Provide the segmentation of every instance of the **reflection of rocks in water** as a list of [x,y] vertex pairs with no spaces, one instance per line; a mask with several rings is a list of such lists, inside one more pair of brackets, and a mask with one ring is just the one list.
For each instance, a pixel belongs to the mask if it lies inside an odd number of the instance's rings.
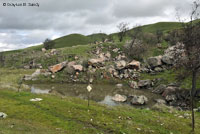
[[113,101],[111,96],[105,96],[104,100],[98,103],[109,105],[112,106],[116,106],[118,104]]
[[[93,85],[93,89],[90,94],[90,99],[94,101],[103,103],[109,105],[128,104],[130,104],[132,98],[129,96],[136,95],[142,95],[146,96],[149,100],[148,104],[145,105],[145,107],[150,107],[155,104],[154,98],[155,99],[161,99],[161,96],[153,93],[149,90],[137,90],[133,89],[128,86],[124,85],[120,88],[119,88],[115,85],[108,85],[100,84],[102,85],[94,84]],[[76,97],[87,100],[88,99],[88,95],[87,86],[86,84],[35,84],[37,85],[32,85],[32,89],[34,86],[34,90],[31,89],[31,92],[34,93],[49,93],[57,95],[66,96]],[[114,102],[111,96],[114,96],[115,94],[119,94],[127,96],[127,101],[123,103]]]
[[31,93],[40,94],[49,94],[50,92],[51,91],[47,89],[45,90],[37,88],[36,89],[33,85],[31,88]]

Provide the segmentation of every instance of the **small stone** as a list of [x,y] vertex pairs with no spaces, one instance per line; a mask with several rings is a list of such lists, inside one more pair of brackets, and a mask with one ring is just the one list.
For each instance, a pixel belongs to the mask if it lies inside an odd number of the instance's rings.
[[35,102],[44,100],[41,98],[36,98],[34,99],[30,99],[30,101]]
[[51,78],[54,79],[55,77],[55,75],[52,75]]
[[137,128],[138,131],[141,131],[141,128]]
[[8,115],[2,112],[0,112],[0,120],[1,118],[5,119],[7,116]]

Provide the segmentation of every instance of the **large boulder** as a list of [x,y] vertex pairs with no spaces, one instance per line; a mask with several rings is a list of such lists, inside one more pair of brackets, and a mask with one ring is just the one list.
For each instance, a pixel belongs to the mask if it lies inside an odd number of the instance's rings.
[[185,55],[184,44],[178,42],[176,45],[172,46],[165,50],[165,53],[163,59],[162,57],[162,61],[166,64],[172,65],[173,64],[177,62],[175,61],[179,61],[181,59],[185,58]]
[[163,65],[162,64],[162,60],[161,62],[162,56],[157,56],[155,57],[151,57],[147,59],[147,63],[152,67],[150,68],[155,68],[155,67]]
[[138,83],[138,87],[143,88],[150,88],[152,85],[152,81],[148,79],[146,80],[140,80]]
[[174,86],[169,86],[163,91],[162,96],[165,97],[168,95],[175,94],[175,92],[176,92],[180,89],[178,87]]
[[72,67],[77,64],[76,63],[75,61],[70,61],[72,62],[69,62],[66,66],[64,70],[69,74],[74,74],[75,73],[75,69]]
[[133,97],[131,101],[131,104],[136,105],[143,105],[147,103],[148,101],[147,97],[146,97],[143,95],[139,96],[135,95],[133,95]]
[[184,44],[178,42],[176,45],[172,46],[165,50],[165,55],[168,55],[172,57],[172,58],[176,58],[174,57],[178,55],[176,54],[179,54],[183,56],[184,56],[184,52],[185,52],[183,48],[184,48]]
[[101,67],[102,66],[104,61],[105,61],[105,58],[99,58],[95,59],[90,59],[88,62],[89,65],[96,67]]
[[162,62],[168,65],[173,65],[174,61],[173,57],[168,55],[164,55],[162,58]]
[[55,73],[61,70],[66,66],[67,62],[66,61],[61,63],[60,63],[49,67],[49,70],[53,73]]
[[112,96],[112,100],[116,101],[117,102],[125,102],[127,99],[127,97],[123,95],[117,94],[113,97]]
[[132,69],[140,70],[138,69],[140,69],[140,65],[141,65],[139,61],[134,60],[130,62],[127,66],[127,68]]
[[126,67],[126,63],[127,65],[126,61],[122,60],[120,61],[115,62],[116,68],[116,69],[120,70]]

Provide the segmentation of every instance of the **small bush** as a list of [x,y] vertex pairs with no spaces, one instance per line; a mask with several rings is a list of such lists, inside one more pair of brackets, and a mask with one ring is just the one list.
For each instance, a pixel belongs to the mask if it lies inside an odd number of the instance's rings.
[[142,61],[147,52],[148,48],[148,46],[146,44],[139,40],[135,40],[134,43],[132,40],[131,42],[126,44],[124,47],[125,47],[125,51],[129,57],[129,58],[141,61],[141,59]]
[[43,44],[45,49],[47,49],[45,50],[51,49],[55,46],[55,42],[49,39],[46,39]]

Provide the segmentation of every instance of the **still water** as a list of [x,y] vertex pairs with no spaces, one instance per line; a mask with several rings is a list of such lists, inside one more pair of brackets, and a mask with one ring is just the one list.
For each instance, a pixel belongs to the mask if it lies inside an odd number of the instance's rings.
[[[90,94],[91,101],[92,100],[101,103],[113,106],[118,105],[129,105],[129,102],[123,103],[119,103],[112,100],[112,98],[115,94],[119,94],[128,96],[133,95],[143,95],[147,97],[149,101],[145,107],[150,107],[155,104],[154,100],[156,99],[160,99],[161,97],[162,96],[151,93],[151,91],[147,89],[140,90],[136,90],[131,88],[127,86],[118,87],[115,85],[102,85],[98,84],[100,85],[92,85],[92,90]],[[88,97],[88,93],[86,87],[88,86],[85,84],[35,84],[31,85],[31,91],[32,93],[41,94],[49,94],[54,93],[52,94],[57,94],[65,96],[78,97],[82,99],[87,99]]]

